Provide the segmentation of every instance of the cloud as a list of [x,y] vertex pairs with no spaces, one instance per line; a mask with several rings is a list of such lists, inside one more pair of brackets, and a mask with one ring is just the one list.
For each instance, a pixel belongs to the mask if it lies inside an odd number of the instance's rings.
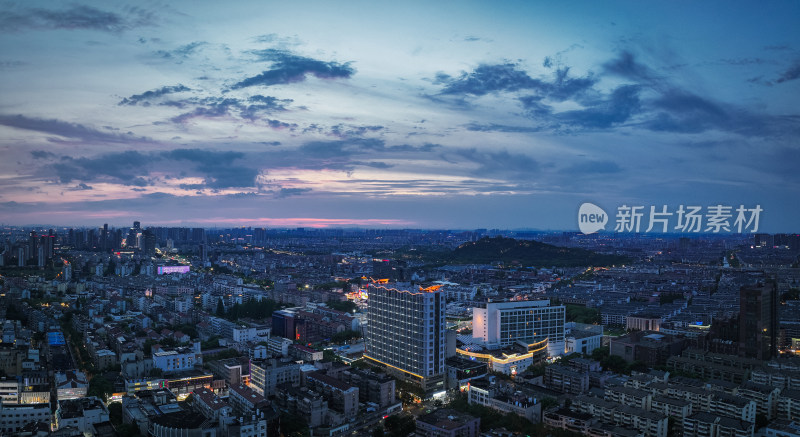
[[[44,168],[45,174],[54,174],[60,183],[69,183],[77,181],[82,183],[101,180],[130,186],[143,187],[153,185],[156,179],[152,176],[156,168],[168,167],[167,173],[171,172],[188,176],[203,177],[203,182],[199,184],[185,184],[180,188],[189,189],[218,189],[255,186],[259,170],[248,165],[242,165],[235,163],[246,158],[245,154],[241,152],[194,149],[176,149],[168,151],[146,153],[135,151],[116,152],[93,157],[83,157],[75,158],[67,156],[61,156],[58,161],[47,164]],[[188,167],[180,162],[190,163]]]
[[160,153],[164,158],[179,161],[184,160],[197,164],[195,169],[205,175],[204,187],[216,189],[239,187],[251,187],[255,185],[255,180],[259,173],[257,169],[239,165],[234,165],[233,162],[245,158],[244,153],[230,151],[222,152],[197,149],[178,149]]
[[258,75],[247,78],[231,86],[231,89],[239,89],[254,86],[267,86],[300,82],[304,81],[308,75],[323,79],[351,78],[356,71],[349,63],[327,62],[296,55],[286,50],[266,49],[252,52],[262,61],[267,61],[272,63],[271,69],[265,71]]
[[[0,32],[21,31],[31,29],[59,29],[76,30],[80,29],[93,30],[115,33],[146,26],[154,26],[157,20],[154,13],[138,7],[127,7],[122,14],[101,10],[90,6],[80,5],[73,5],[67,8],[58,10],[50,10],[39,8],[27,8],[7,9],[0,17]],[[9,4],[3,7],[8,8]]]
[[775,81],[777,83],[781,83],[794,80],[800,78],[800,60],[796,60],[793,65],[782,73]]
[[622,51],[617,58],[608,62],[603,65],[604,71],[609,74],[615,75],[640,82],[652,82],[659,78],[653,70],[636,60],[634,54],[628,51]]
[[171,50],[159,50],[155,52],[156,55],[165,59],[174,59],[181,61],[196,53],[201,48],[209,45],[209,43],[204,41],[196,41],[178,47],[178,48]]
[[[527,155],[516,153],[511,153],[505,150],[496,152],[483,151],[473,148],[468,149],[461,149],[453,152],[456,156],[478,165],[478,168],[472,172],[473,175],[481,177],[498,177],[517,179],[529,179],[536,176],[540,166],[537,160]],[[451,155],[444,155],[445,160]]]
[[655,131],[677,132],[684,133],[696,133],[715,128],[726,130],[737,127],[730,125],[731,117],[721,106],[699,96],[677,89],[672,89],[659,97],[652,102],[652,108],[657,112],[654,118],[644,125],[649,129]]
[[40,159],[49,159],[54,158],[57,156],[51,152],[39,150],[35,150],[30,152],[30,153],[33,158]]
[[367,133],[372,132],[376,132],[385,129],[384,126],[375,125],[373,126],[356,126],[340,124],[336,124],[330,128],[330,134],[341,138],[345,138],[362,136]]
[[591,174],[605,174],[618,173],[622,171],[618,164],[612,161],[602,160],[591,160],[575,164],[568,167],[563,168],[558,172],[561,173],[577,176]]
[[544,87],[544,82],[531,78],[526,72],[518,68],[517,64],[510,63],[492,65],[484,64],[480,65],[470,73],[464,73],[458,78],[448,80],[446,75],[437,75],[437,80],[441,83],[446,81],[447,84],[440,94],[468,94],[478,96],[500,91],[517,91],[523,89]]
[[588,109],[566,111],[554,115],[555,119],[562,123],[585,128],[608,128],[626,121],[640,111],[641,105],[639,97],[640,86],[624,85],[617,88],[607,98],[594,102]]
[[483,124],[472,122],[465,125],[468,131],[489,132],[501,132],[524,133],[540,132],[544,129],[541,127],[515,126],[498,124],[494,123]]
[[[135,137],[132,132],[123,134],[102,132],[77,123],[71,123],[53,119],[46,119],[31,117],[20,115],[6,115],[0,114],[0,125],[4,126],[49,134],[89,143],[115,143],[152,142],[150,139],[143,137]],[[60,141],[55,139],[51,139],[51,141]]]
[[143,186],[148,185],[147,180],[138,175],[147,172],[146,168],[151,163],[151,159],[145,154],[135,151],[127,151],[103,155],[93,158],[74,158],[63,155],[59,161],[50,165],[61,183],[69,183],[73,181],[91,181],[106,177],[127,185]]
[[[287,110],[286,105],[291,103],[292,99],[279,99],[271,96],[255,95],[245,100],[231,97],[225,98],[212,97],[201,99],[188,99],[181,101],[174,101],[166,103],[166,105],[180,107],[195,106],[194,110],[174,116],[171,121],[175,123],[184,123],[195,118],[239,117],[251,121],[258,120],[262,114],[278,112]],[[271,128],[293,128],[298,125],[268,119],[263,119]]]
[[578,98],[590,91],[597,81],[591,74],[584,77],[570,77],[570,67],[559,68],[555,71],[552,80],[537,79],[530,76],[515,63],[505,63],[492,65],[482,64],[470,73],[464,73],[457,79],[443,73],[438,73],[433,83],[445,85],[441,92],[442,95],[464,95],[479,96],[499,92],[515,92],[525,90],[531,90],[537,93],[532,98],[541,99],[547,99],[558,102]]
[[312,191],[312,189],[308,188],[281,188],[275,195],[276,198],[284,198],[292,196],[296,196]]
[[144,102],[145,105],[149,105],[149,100],[169,94],[178,93],[180,92],[191,91],[191,89],[181,84],[171,86],[165,86],[158,89],[150,90],[140,94],[133,95],[120,101],[117,105],[135,105]]

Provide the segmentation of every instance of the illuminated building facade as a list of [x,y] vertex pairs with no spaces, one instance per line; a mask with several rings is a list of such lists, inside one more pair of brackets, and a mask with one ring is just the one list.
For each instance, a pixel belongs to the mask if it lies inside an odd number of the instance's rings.
[[419,384],[427,391],[443,387],[445,368],[445,332],[446,328],[444,296],[435,287],[410,291],[371,285],[369,289],[365,357],[387,367],[389,371],[403,378]]
[[480,340],[489,349],[495,349],[507,347],[521,341],[527,344],[537,343],[547,339],[548,355],[553,356],[563,355],[565,348],[565,309],[563,305],[551,306],[549,300],[536,300],[534,301],[489,302],[483,307],[473,308],[473,336],[476,340]]

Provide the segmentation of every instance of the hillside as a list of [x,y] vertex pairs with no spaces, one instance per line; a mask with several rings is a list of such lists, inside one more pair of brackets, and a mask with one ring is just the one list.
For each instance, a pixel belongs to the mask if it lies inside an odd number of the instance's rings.
[[566,248],[529,240],[516,240],[511,238],[499,237],[493,238],[485,237],[478,241],[465,243],[453,250],[449,257],[449,262],[456,264],[487,264],[497,261],[502,261],[505,265],[517,264],[522,266],[541,267],[570,267],[593,266],[607,266],[623,264],[629,261],[626,257],[614,255],[606,255],[579,248]]

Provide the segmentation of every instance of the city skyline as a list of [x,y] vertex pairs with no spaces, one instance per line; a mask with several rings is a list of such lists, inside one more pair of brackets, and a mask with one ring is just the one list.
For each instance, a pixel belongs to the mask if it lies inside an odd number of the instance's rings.
[[419,3],[377,4],[368,2],[275,4],[247,2],[230,5],[176,1],[133,6],[98,2],[9,4],[0,16],[0,91],[0,221],[6,224],[127,225],[134,219],[153,225],[466,229],[474,228],[576,230],[578,206],[591,201],[612,214],[619,205],[725,205],[763,208],[758,233],[796,232],[800,178],[800,118],[795,101],[800,87],[800,5],[793,3],[574,3],[570,5],[461,3],[457,5]]

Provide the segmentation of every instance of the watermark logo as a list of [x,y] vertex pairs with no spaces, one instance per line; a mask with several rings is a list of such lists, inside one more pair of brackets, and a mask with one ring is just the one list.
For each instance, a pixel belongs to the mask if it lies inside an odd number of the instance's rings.
[[[758,231],[762,209],[761,204],[750,208],[742,204],[735,208],[729,205],[716,204],[704,207],[699,205],[681,205],[672,209],[666,205],[656,206],[623,205],[616,208],[614,232],[648,233],[652,231],[664,233],[674,232],[679,233],[718,233],[722,232],[737,233],[754,233]],[[604,229],[609,220],[608,214],[600,207],[591,203],[583,203],[579,209],[578,224],[581,232],[588,235]],[[643,222],[648,225],[643,227]]]
[[579,228],[581,232],[588,235],[596,232],[600,230],[605,230],[605,226],[608,222],[608,214],[600,207],[591,203],[584,203],[579,207],[578,218]]

